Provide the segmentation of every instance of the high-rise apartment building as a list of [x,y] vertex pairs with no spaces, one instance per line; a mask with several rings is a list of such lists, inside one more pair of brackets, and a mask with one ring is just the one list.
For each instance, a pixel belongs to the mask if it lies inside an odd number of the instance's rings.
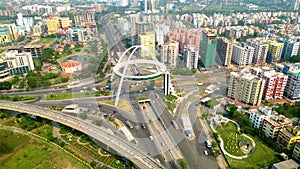
[[292,100],[295,100],[300,99],[300,63],[297,63],[293,64],[286,64],[284,65],[280,64],[276,64],[275,66],[275,70],[281,72],[282,72],[288,76],[287,84],[285,90],[284,95],[288,98]]
[[292,126],[293,122],[284,116],[282,115],[269,115],[271,116],[266,116],[263,120],[262,126],[262,130],[265,134],[268,137],[272,138],[276,138],[277,137],[279,132],[282,128]]
[[200,46],[202,35],[201,37],[201,32],[197,29],[174,29],[176,30],[172,30],[172,32],[170,32],[166,33],[165,37],[165,41],[178,41],[179,43],[179,51],[182,55],[184,52],[184,46],[187,45],[195,45],[199,56],[200,50]]
[[198,57],[198,52],[195,45],[185,45],[184,51],[184,55],[183,56],[186,64],[186,68],[191,70],[192,69],[197,69],[198,65],[199,55]]
[[60,17],[59,20],[60,26],[63,30],[67,30],[67,29],[72,27],[70,23],[70,21],[69,17]]
[[279,133],[278,132],[277,142],[281,147],[285,149],[292,150],[294,147],[297,141],[300,141],[300,126],[296,126],[294,127],[286,127],[281,129]]
[[256,65],[259,64],[264,64],[266,61],[266,59],[268,51],[268,46],[270,46],[263,41],[265,40],[259,39],[251,39],[247,41],[247,45],[253,47],[254,49],[254,53],[253,57],[252,64]]
[[87,10],[89,11],[79,11],[74,14],[74,21],[76,26],[83,27],[85,28],[88,35],[94,35],[98,33],[95,19],[95,11]]
[[279,99],[283,96],[285,88],[287,84],[288,76],[282,73],[278,72],[274,71],[276,70],[271,70],[268,68],[252,68],[251,71],[251,73],[260,77],[264,79],[265,81],[264,91],[263,95],[263,99],[266,100]]
[[161,61],[167,65],[171,66],[172,67],[176,67],[178,55],[179,49],[179,42],[174,41],[170,41],[166,43],[163,46],[162,53],[162,57]]
[[250,73],[250,72],[245,69],[239,73],[235,72],[231,72],[230,77],[228,91],[227,95],[231,98],[246,104],[255,105],[255,106],[260,105],[262,98],[265,82],[263,79]]
[[268,63],[272,63],[280,61],[281,57],[283,51],[284,43],[282,43],[275,41],[268,41],[269,47],[268,49],[267,60]]
[[151,53],[155,56],[155,36],[154,32],[146,32],[148,33],[140,34],[138,36],[138,40],[139,44],[147,48],[149,50],[147,50],[143,48],[141,50],[141,56],[144,57],[150,56],[150,52]]
[[300,46],[300,40],[296,39],[298,38],[290,37],[289,37],[284,40],[284,46],[282,56],[281,58],[284,60],[288,60],[291,57],[298,55]]
[[229,66],[231,63],[232,53],[233,47],[233,43],[229,40],[223,37],[219,38],[218,38],[217,42],[216,57],[216,62],[221,65],[224,66]]
[[3,25],[1,26],[0,27],[0,44],[3,45],[10,44],[12,41],[12,39],[11,39],[9,31],[7,26]]
[[210,66],[215,64],[216,48],[217,42],[216,35],[215,33],[210,31],[211,30],[205,30],[207,31],[203,31],[201,44],[200,49],[200,57],[203,64],[205,68],[209,68]]
[[252,63],[253,58],[254,54],[254,48],[250,46],[246,46],[244,47],[237,45],[233,45],[232,48],[232,54],[231,61],[236,64],[236,65],[241,66],[251,65]]
[[58,17],[50,17],[46,19],[46,23],[48,31],[48,35],[50,35],[54,34],[59,33],[60,28],[59,19]]

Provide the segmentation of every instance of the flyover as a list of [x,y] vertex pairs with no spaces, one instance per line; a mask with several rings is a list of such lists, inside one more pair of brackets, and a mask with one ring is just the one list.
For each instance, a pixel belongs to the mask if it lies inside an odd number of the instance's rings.
[[123,140],[120,138],[100,127],[78,119],[78,118],[65,114],[59,111],[48,110],[48,109],[37,106],[1,100],[0,103],[0,109],[4,109],[24,113],[30,114],[51,120],[55,121],[64,125],[68,126],[84,133],[103,143],[123,156],[131,161],[139,168],[149,168],[154,169],[165,168],[157,162],[152,158],[146,155],[142,152],[138,150],[135,146],[128,142]]

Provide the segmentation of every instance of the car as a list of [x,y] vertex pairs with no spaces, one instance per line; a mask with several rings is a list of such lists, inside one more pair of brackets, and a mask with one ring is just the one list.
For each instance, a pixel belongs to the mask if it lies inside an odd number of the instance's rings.
[[204,150],[204,154],[207,156],[208,155],[208,151],[206,150]]
[[143,109],[146,109],[146,106],[143,106]]
[[144,124],[143,124],[140,126],[144,129],[146,129],[146,125]]
[[139,90],[139,93],[142,93],[142,90]]
[[149,137],[150,140],[154,140],[154,137],[152,136]]

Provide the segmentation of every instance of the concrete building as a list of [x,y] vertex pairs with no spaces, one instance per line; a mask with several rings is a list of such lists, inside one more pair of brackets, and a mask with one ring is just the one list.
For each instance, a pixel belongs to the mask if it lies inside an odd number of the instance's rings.
[[298,55],[300,46],[300,41],[296,38],[292,37],[290,38],[286,38],[284,41],[284,46],[283,50],[282,57],[283,60],[287,60],[291,57]]
[[244,47],[237,45],[233,45],[232,48],[232,54],[231,61],[237,65],[240,66],[251,65],[252,63],[253,58],[255,49],[253,47],[249,46]]
[[176,30],[172,30],[172,32],[168,32],[165,36],[165,42],[168,41],[178,41],[179,43],[179,51],[182,55],[184,52],[184,46],[187,45],[195,45],[199,56],[200,50],[201,41],[202,37],[201,35],[202,33],[197,29],[174,29]]
[[26,73],[35,69],[32,57],[30,53],[26,52],[21,52],[20,54],[17,50],[14,50],[6,52],[3,58],[3,60],[7,63],[7,67],[1,72],[9,70],[9,75],[13,75],[21,73]]
[[65,73],[69,73],[71,74],[75,72],[83,70],[82,69],[82,64],[78,61],[69,60],[61,64],[61,66],[63,70]]
[[159,45],[163,45],[165,41],[165,34],[170,31],[170,26],[166,25],[158,24],[160,25],[155,25],[155,42],[159,43],[157,44]]
[[69,42],[85,42],[86,40],[86,36],[87,34],[85,29],[83,28],[81,28],[75,27],[71,29],[69,28],[66,32],[66,37]]
[[282,73],[278,72],[274,71],[276,70],[271,70],[268,68],[252,68],[251,71],[251,73],[258,76],[262,78],[266,81],[264,88],[263,98],[264,100],[281,99],[284,93],[285,88],[287,84],[288,76]]
[[42,22],[38,22],[37,24],[33,26],[33,36],[40,36],[45,33],[47,28],[45,24]]
[[140,22],[140,15],[138,14],[131,14],[130,16],[129,14],[131,29],[131,33],[132,37],[134,35],[136,35],[136,23]]
[[98,33],[95,18],[95,11],[87,10],[89,11],[79,11],[74,14],[74,18],[75,26],[82,27],[84,27],[86,29],[87,35],[96,35]]
[[50,35],[54,34],[59,33],[60,28],[59,19],[58,17],[50,17],[46,19],[46,22],[48,35]]
[[59,20],[60,28],[64,29],[62,30],[67,30],[67,29],[72,27],[70,23],[70,21],[69,17],[60,17]]
[[216,35],[215,33],[210,31],[211,30],[206,30],[208,31],[203,31],[203,34],[200,49],[200,57],[204,67],[206,68],[210,68],[210,66],[215,64],[216,48],[217,42]]
[[191,70],[192,69],[197,69],[198,65],[199,56],[198,55],[198,51],[196,50],[196,46],[194,45],[186,45],[184,50],[184,54],[183,56],[186,64],[186,68]]
[[149,56],[150,56],[149,52],[151,52],[155,57],[155,36],[154,32],[146,32],[148,33],[140,34],[138,36],[138,40],[139,44],[147,48],[148,50],[148,51],[144,49],[141,49],[141,55],[142,57]]
[[229,82],[228,92],[227,95],[231,98],[241,102],[244,103],[256,106],[260,105],[262,98],[265,82],[265,80],[254,75],[244,69],[243,71],[239,73],[233,72],[231,72]]
[[260,106],[258,110],[256,109],[250,110],[250,114],[249,119],[253,124],[253,127],[256,128],[261,128],[262,126],[263,119],[267,116],[271,115],[272,111],[272,108],[270,107],[264,107]]
[[290,69],[287,71],[288,77],[288,82],[286,87],[285,94],[288,98],[293,100],[300,99],[300,64],[294,64],[294,66],[287,66],[286,64],[286,68]]
[[300,2],[299,0],[291,0],[291,5],[290,3],[291,7],[290,9],[295,11],[299,10],[299,6]]
[[0,44],[3,45],[7,45],[11,43],[12,41],[12,39],[11,39],[9,31],[7,26],[3,25],[1,26],[0,27]]
[[265,134],[268,137],[273,138],[271,139],[277,138],[279,132],[282,128],[292,126],[293,124],[293,122],[284,116],[282,115],[272,115],[265,117],[263,120],[262,126],[262,130]]
[[147,22],[139,22],[135,23],[135,28],[136,32],[135,33],[136,35],[145,33],[153,30],[152,28],[152,24],[151,24]]
[[40,44],[36,45],[32,45],[28,44],[30,45],[25,45],[24,47],[24,51],[27,52],[31,53],[32,57],[36,58],[37,57],[41,56],[42,54],[42,50],[43,52],[44,45],[38,45]]
[[221,65],[224,66],[229,66],[231,64],[231,60],[232,56],[233,45],[231,41],[223,37],[219,38],[218,38],[217,42],[216,57],[216,62]]
[[268,63],[272,63],[280,61],[281,57],[283,51],[284,43],[282,43],[275,41],[268,41],[269,47],[268,49],[267,60]]
[[17,24],[6,24],[7,27],[10,35],[11,40],[14,41],[18,40],[19,36],[18,31],[16,25]]
[[167,65],[168,65],[172,67],[176,67],[179,49],[179,42],[174,41],[170,41],[168,42],[163,45],[162,52],[162,56],[161,61]]
[[16,24],[19,26],[25,26],[27,32],[31,32],[31,28],[33,27],[34,23],[34,21],[32,17],[23,17],[23,14],[22,13],[18,13],[17,15]]
[[166,96],[170,94],[171,93],[170,89],[171,87],[171,82],[170,78],[171,80],[170,74],[171,73],[167,72],[164,74],[164,95]]
[[254,53],[253,57],[252,64],[256,65],[259,64],[264,64],[266,61],[268,50],[269,45],[267,44],[265,44],[264,40],[260,39],[251,39],[247,41],[247,45],[253,47],[254,49]]
[[295,144],[293,151],[292,157],[299,162],[300,162],[300,141],[297,141]]
[[281,147],[285,149],[292,150],[297,141],[300,141],[300,126],[296,126],[294,127],[290,127],[282,128],[279,133],[277,138],[277,142]]
[[295,169],[299,168],[300,165],[295,161],[293,159],[289,159],[291,160],[288,160],[280,162],[273,164],[271,169]]
[[89,24],[93,23],[94,24],[96,23],[95,18],[95,12],[93,11],[79,11],[74,14],[74,22],[76,26],[80,26],[84,27],[88,25]]

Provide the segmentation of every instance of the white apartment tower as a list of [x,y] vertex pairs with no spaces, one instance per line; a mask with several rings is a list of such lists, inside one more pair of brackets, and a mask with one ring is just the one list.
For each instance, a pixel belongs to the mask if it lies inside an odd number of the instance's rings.
[[185,45],[184,48],[184,57],[186,65],[186,68],[191,70],[192,69],[197,69],[199,56],[198,57],[198,52],[195,45]]

